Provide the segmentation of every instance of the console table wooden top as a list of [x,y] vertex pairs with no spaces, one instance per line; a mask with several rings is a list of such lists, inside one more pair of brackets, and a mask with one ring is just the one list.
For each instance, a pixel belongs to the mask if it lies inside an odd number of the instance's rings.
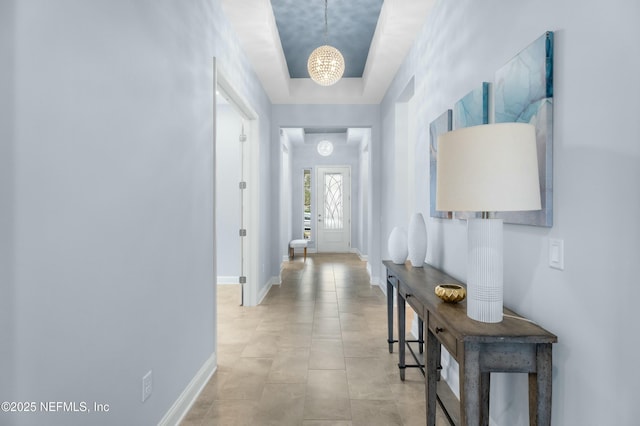
[[453,304],[444,302],[435,295],[435,286],[442,284],[463,284],[447,274],[427,264],[417,269],[407,263],[398,265],[390,261],[382,261],[387,270],[387,283],[389,342],[390,353],[394,342],[392,332],[392,288],[395,287],[398,300],[398,334],[400,375],[404,379],[405,357],[405,306],[407,302],[427,326],[424,330],[424,339],[427,348],[425,356],[425,388],[427,408],[427,425],[435,425],[436,386],[441,345],[445,346],[450,354],[457,360],[460,366],[460,403],[461,425],[489,425],[489,389],[491,372],[506,372],[529,373],[529,395],[530,425],[550,425],[551,416],[552,344],[557,342],[557,336],[509,309],[504,309],[504,320],[499,323],[484,323],[473,320],[466,315],[466,301]]
[[404,284],[411,289],[411,296],[423,304],[423,312],[415,311],[421,318],[426,319],[427,311],[439,317],[446,318],[453,327],[451,331],[460,340],[471,342],[503,342],[507,340],[512,342],[533,343],[557,343],[557,336],[509,309],[504,307],[504,314],[512,316],[505,316],[501,323],[482,323],[469,318],[466,313],[466,300],[458,303],[445,303],[435,295],[435,286],[442,284],[454,284],[465,285],[452,277],[436,268],[426,264],[421,268],[416,268],[408,264],[395,264],[390,261],[383,261],[384,266],[395,275]]

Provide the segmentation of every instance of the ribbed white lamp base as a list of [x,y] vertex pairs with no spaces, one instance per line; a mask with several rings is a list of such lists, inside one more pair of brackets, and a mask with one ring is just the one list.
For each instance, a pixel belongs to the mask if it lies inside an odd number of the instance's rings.
[[467,305],[467,315],[474,320],[489,323],[501,322],[503,317],[503,219],[478,219],[474,218],[468,220],[468,250]]

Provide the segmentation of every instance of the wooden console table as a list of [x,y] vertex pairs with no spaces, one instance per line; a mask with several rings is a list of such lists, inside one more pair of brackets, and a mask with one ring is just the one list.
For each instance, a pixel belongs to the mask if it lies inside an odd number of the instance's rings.
[[459,282],[443,272],[427,264],[420,268],[415,268],[408,264],[397,265],[389,261],[382,261],[387,270],[388,319],[389,329],[388,343],[391,352],[393,341],[393,287],[397,296],[399,366],[401,376],[404,380],[405,356],[405,302],[410,305],[422,321],[428,326],[424,328],[424,340],[426,344],[425,369],[425,386],[427,409],[427,425],[435,426],[436,392],[441,348],[442,344],[460,365],[460,417],[462,425],[489,425],[489,393],[491,372],[502,372],[529,373],[529,416],[531,425],[551,425],[552,363],[552,343],[558,342],[556,336],[510,310],[505,308],[503,321],[495,324],[478,322],[466,316],[466,301],[455,304],[444,303],[433,293],[438,284]]

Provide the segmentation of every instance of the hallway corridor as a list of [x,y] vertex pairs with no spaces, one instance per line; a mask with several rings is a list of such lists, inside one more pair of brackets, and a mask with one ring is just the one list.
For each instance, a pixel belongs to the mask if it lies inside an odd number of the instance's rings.
[[[386,328],[386,298],[378,287],[372,287],[363,261],[353,254],[329,255],[309,255],[305,263],[300,256],[286,263],[282,272],[282,285],[273,287],[261,305],[251,308],[237,306],[238,290],[237,286],[218,286],[218,368],[182,423],[183,426],[202,425],[296,425],[315,426],[326,425],[381,426],[425,424],[424,380],[418,369],[407,369],[405,382],[400,381],[397,366],[397,350],[391,355],[388,351]],[[448,424],[438,409],[437,425]]]

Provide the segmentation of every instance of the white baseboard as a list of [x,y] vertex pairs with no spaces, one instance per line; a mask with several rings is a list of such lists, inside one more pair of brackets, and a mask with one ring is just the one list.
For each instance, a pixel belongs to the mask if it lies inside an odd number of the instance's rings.
[[160,426],[171,426],[178,425],[185,416],[211,377],[215,373],[217,366],[217,357],[215,351],[206,361],[176,401],[158,424]]
[[368,256],[365,254],[360,253],[360,250],[356,248],[351,248],[351,253],[353,253],[357,254],[361,261],[366,262],[370,261],[369,260],[369,256]]
[[217,285],[235,284],[239,284],[239,277],[237,276],[218,276],[217,279]]
[[271,277],[266,286],[263,287],[263,288],[258,295],[258,305],[261,304],[273,285],[280,285],[281,283],[280,279],[281,278],[273,276],[275,277]]
[[447,350],[443,346],[441,356],[441,361],[442,369],[441,371],[442,377],[447,383],[454,394],[459,398],[459,366],[455,359],[449,354]]
[[269,286],[277,285],[281,285],[282,284],[280,276],[273,276],[269,281]]
[[410,332],[415,340],[418,340],[418,336],[420,335],[419,330],[418,323],[418,319],[417,315],[414,314],[411,326],[411,328]]
[[374,286],[378,286],[386,295],[386,283],[384,283],[378,278],[380,277],[371,277],[371,285]]
[[358,248],[351,247],[350,252],[355,254],[358,255],[359,259],[362,261],[368,261],[368,257],[367,255],[363,255]]
[[270,281],[266,286],[264,286],[262,290],[259,292],[258,296],[257,305],[260,305],[268,293],[271,288],[272,284]]
[[373,276],[372,273],[372,267],[371,263],[367,260],[366,269],[370,277],[370,285],[374,286],[378,286],[383,292],[386,296],[386,281],[384,282],[377,276]]

